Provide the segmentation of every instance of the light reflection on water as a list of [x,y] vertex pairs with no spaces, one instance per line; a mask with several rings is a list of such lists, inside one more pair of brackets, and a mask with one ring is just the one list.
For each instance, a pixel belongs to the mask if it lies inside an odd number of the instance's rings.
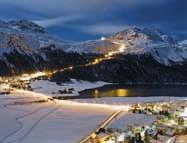
[[91,98],[108,97],[126,97],[149,96],[183,96],[187,97],[187,86],[159,86],[161,85],[155,86],[148,86],[150,85],[142,86],[134,86],[116,85],[109,85],[100,88],[88,90],[81,92],[80,98]]
[[127,89],[118,89],[110,90],[106,93],[101,92],[97,89],[94,89],[94,90],[93,94],[94,98],[103,97],[107,94],[109,97],[113,97],[115,95],[119,97],[124,97],[128,96],[129,90]]
[[93,97],[96,98],[101,97],[105,97],[107,95],[109,97],[113,97],[114,95],[120,97],[124,97],[129,96],[129,92],[131,92],[127,89],[119,89],[109,90],[106,94],[105,92],[101,92],[97,89],[94,89],[93,93]]

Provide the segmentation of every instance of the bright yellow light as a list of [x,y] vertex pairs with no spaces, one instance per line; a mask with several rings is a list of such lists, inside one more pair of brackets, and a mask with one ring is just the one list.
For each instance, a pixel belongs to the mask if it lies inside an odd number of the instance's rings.
[[24,74],[20,77],[19,78],[20,80],[25,81],[35,78],[42,76],[45,76],[47,74],[44,72],[35,72],[37,73],[29,74]]
[[99,59],[96,59],[95,61],[96,63],[99,62]]
[[94,132],[91,136],[92,138],[96,138],[97,136]]
[[115,54],[115,52],[110,52],[109,51],[108,56],[111,56]]
[[95,90],[94,91],[94,97],[97,98],[98,98],[99,92],[97,89]]
[[110,57],[118,53],[119,52],[117,52],[112,51],[108,53],[104,56],[107,57],[105,58]]
[[98,59],[95,59],[93,63],[91,64],[97,64],[102,60]]
[[122,44],[119,49],[119,52],[122,52],[120,53],[124,52],[127,47],[125,46],[127,45]]
[[118,89],[117,91],[117,95],[120,97],[124,97],[128,95],[128,90],[126,89]]
[[108,55],[111,56],[113,55],[113,52],[109,52]]

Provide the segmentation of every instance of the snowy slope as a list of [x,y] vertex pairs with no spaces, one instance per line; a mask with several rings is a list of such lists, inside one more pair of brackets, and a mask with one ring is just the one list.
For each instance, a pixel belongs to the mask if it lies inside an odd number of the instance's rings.
[[160,63],[166,65],[170,65],[183,62],[186,61],[187,57],[187,42],[185,41],[180,42],[165,34],[160,32],[160,31],[153,29],[142,28],[138,28],[134,27],[136,28],[130,28],[123,31],[117,33],[103,41],[101,40],[96,42],[94,41],[82,42],[82,44],[78,45],[79,52],[90,52],[94,53],[97,52],[97,47],[99,46],[104,49],[103,50],[99,50],[99,53],[103,52],[104,53],[108,50],[108,46],[110,46],[114,49],[110,49],[110,50],[115,51],[119,50],[119,49],[121,45],[125,45],[126,48],[123,50],[122,54],[131,54],[135,55],[146,54],[151,54],[154,59]]
[[[8,22],[0,21],[0,49],[5,48],[10,49],[8,48],[15,49],[20,49],[26,51],[34,51],[40,48],[46,47],[50,45],[55,45],[60,48],[64,47],[65,42],[62,40],[58,38],[47,33],[44,28],[32,22],[25,20],[21,20],[19,21],[10,21]],[[1,54],[5,51],[0,50],[1,52],[0,51]]]
[[179,45],[181,44],[172,38],[156,30],[147,29],[143,28],[144,29],[138,28],[133,28],[118,33],[113,37],[112,38],[113,40],[126,45],[128,47],[127,48],[124,52],[124,53],[137,54],[143,54],[147,53],[152,55],[154,59],[158,61],[160,63],[166,65],[170,65],[174,63],[178,63],[183,62],[187,59],[187,51],[184,47]]
[[105,54],[111,51],[118,51],[121,45],[125,45],[126,49],[124,50],[122,54],[131,54],[135,55],[146,54],[151,54],[154,59],[160,63],[166,65],[179,64],[187,60],[187,41],[178,41],[171,37],[161,32],[156,29],[140,28],[134,27],[116,33],[110,37],[104,39],[107,39],[105,40],[95,40],[76,43],[69,44],[68,48],[65,50],[69,52],[88,53]]
[[[1,114],[0,123],[1,128],[0,129],[0,142],[7,143],[21,143],[19,142],[26,143],[74,143],[79,142],[79,140],[92,131],[109,115],[114,111],[106,108],[83,106],[67,104],[50,102],[38,103],[29,104],[29,102],[45,99],[35,92],[34,94],[25,92],[14,91],[8,96],[0,95],[0,110]],[[18,104],[23,103],[25,104]]]
[[[167,35],[155,29],[141,28],[134,27],[126,29],[122,31],[116,33],[110,37],[106,38],[106,40],[101,40],[101,39],[79,42],[73,42],[65,41],[61,39],[51,35],[42,27],[32,22],[25,20],[18,21],[10,21],[8,22],[0,21],[0,56],[2,57],[3,53],[7,53],[15,49],[24,53],[30,53],[35,52],[40,54],[40,49],[48,47],[52,47],[55,49],[61,49],[66,52],[73,52],[81,54],[83,53],[88,54],[92,53],[95,54],[105,54],[112,51],[118,51],[121,45],[125,45],[126,48],[120,53],[125,55],[128,54],[138,55],[143,54],[150,54],[157,61],[162,64],[166,65],[181,64],[187,60],[187,41],[178,41]],[[46,58],[43,59],[47,61],[45,54],[44,56],[42,52],[41,56]]]
[[[73,43],[69,43],[69,48],[65,51],[70,52],[86,53],[91,53],[100,54],[105,53],[104,50],[107,46],[114,46],[114,44],[113,43],[109,43],[101,40],[99,39],[95,40],[92,40],[80,42]],[[103,48],[103,50],[100,50],[99,47]]]

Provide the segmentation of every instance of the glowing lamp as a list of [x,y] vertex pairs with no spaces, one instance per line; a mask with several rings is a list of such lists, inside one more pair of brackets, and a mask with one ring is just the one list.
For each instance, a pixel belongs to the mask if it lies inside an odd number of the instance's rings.
[[120,51],[121,53],[125,51],[126,47],[124,44],[122,44],[119,49],[119,53]]
[[101,41],[105,41],[107,39],[105,37],[101,37]]

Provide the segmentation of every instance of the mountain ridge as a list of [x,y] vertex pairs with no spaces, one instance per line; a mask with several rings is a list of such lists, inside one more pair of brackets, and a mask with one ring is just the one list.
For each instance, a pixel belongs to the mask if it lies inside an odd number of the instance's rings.
[[[104,37],[100,39],[80,42],[71,42],[63,40],[49,34],[49,33],[36,30],[37,25],[34,24],[27,21],[10,22],[14,26],[19,24],[23,25],[27,24],[32,27],[24,29],[18,27],[18,31],[15,27],[11,28],[6,26],[7,23],[0,21],[0,76],[10,76],[25,73],[47,70],[55,70],[73,66],[81,65],[93,62],[93,60],[103,56],[110,56],[114,58],[86,67],[73,69],[70,73],[64,74],[70,77],[76,78],[82,77],[84,80],[84,76],[88,79],[106,80],[110,82],[114,81],[116,82],[112,75],[119,81],[124,80],[131,82],[139,81],[151,81],[155,82],[160,81],[173,81],[178,78],[183,82],[182,78],[182,76],[186,76],[185,72],[187,68],[187,41],[178,41],[171,37],[157,30],[152,29],[132,27],[116,33],[108,37]],[[61,74],[59,72],[53,76],[57,79],[61,79]],[[159,75],[160,69],[166,77]],[[181,74],[180,78],[172,74]],[[117,75],[122,77],[117,79]],[[149,70],[145,68],[154,68]],[[141,79],[139,76],[145,77]],[[159,77],[163,79],[159,81]],[[147,80],[150,78],[155,80]],[[112,53],[117,53],[115,54],[109,55]],[[129,75],[122,75],[126,73]],[[83,75],[80,73],[86,73]],[[107,73],[105,77],[104,73]],[[185,78],[184,82],[187,81]],[[184,70],[179,70],[181,68]]]

